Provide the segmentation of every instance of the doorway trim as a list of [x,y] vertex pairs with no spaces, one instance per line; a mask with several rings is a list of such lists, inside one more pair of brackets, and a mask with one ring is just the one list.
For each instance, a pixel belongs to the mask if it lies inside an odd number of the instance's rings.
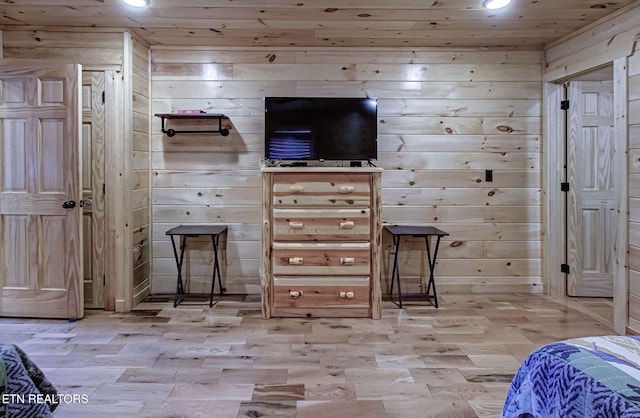
[[623,57],[614,61],[614,130],[616,149],[615,160],[616,196],[617,218],[614,248],[615,271],[614,276],[614,306],[613,327],[615,331],[621,334],[626,334],[629,312],[628,299],[628,254],[629,232],[629,210],[628,206],[629,198],[628,187],[629,173],[628,150],[628,105],[629,101],[628,90],[628,57]]
[[[544,83],[544,132],[546,139],[543,146],[543,164],[545,176],[543,187],[545,191],[543,198],[543,261],[544,283],[547,294],[556,297],[564,297],[566,293],[566,276],[559,271],[564,260],[564,251],[566,244],[564,231],[565,216],[556,216],[565,212],[565,193],[561,191],[560,184],[563,180],[566,150],[565,145],[566,124],[560,104],[564,97],[564,79]],[[628,81],[627,56],[613,61],[614,93],[614,118],[615,146],[616,152],[614,157],[617,219],[614,246],[614,265],[613,328],[615,332],[623,336],[626,332],[628,313],[628,225],[629,221],[628,210],[628,124],[627,119],[628,100],[627,85]]]

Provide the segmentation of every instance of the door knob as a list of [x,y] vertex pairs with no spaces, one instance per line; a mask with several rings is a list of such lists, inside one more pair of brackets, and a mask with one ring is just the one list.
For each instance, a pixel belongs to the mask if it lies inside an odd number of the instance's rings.
[[75,208],[76,204],[76,202],[72,200],[68,201],[66,201],[61,204],[62,208],[69,209]]
[[80,205],[81,207],[86,206],[92,206],[93,204],[93,200],[89,198],[80,201]]

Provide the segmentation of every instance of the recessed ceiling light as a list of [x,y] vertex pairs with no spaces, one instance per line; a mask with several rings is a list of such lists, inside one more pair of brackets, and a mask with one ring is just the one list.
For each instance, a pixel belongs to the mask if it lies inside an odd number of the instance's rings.
[[511,0],[484,0],[483,5],[485,8],[493,10],[495,9],[499,9],[505,7],[510,4]]
[[150,0],[123,0],[125,3],[131,6],[136,7],[145,7],[149,5],[150,4]]

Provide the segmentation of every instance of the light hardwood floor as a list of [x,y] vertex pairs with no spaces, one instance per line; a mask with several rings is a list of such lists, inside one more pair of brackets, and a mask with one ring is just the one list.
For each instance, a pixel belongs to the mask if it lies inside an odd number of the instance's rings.
[[544,344],[572,337],[613,334],[607,319],[609,299],[554,300],[544,296],[520,295],[439,295],[439,310],[426,303],[407,303],[402,311],[389,301],[383,303],[383,319],[261,319],[259,297],[225,297],[210,310],[205,302],[189,301],[174,308],[169,301],[160,300],[142,303],[129,315],[89,311],[84,319],[75,322],[0,318],[1,342],[19,344],[63,394],[87,395],[88,401],[59,406],[55,417],[119,418],[124,417],[299,417],[498,417],[512,377],[527,353]]

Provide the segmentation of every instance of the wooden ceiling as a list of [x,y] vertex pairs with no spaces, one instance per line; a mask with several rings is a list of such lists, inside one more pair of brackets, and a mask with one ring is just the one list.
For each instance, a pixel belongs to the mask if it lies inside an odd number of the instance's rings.
[[0,24],[5,29],[27,25],[36,29],[46,26],[97,28],[104,27],[131,28],[152,45],[191,46],[244,46],[351,47],[446,47],[539,49],[601,18],[640,1],[632,0],[514,0],[510,6],[500,11],[489,11],[482,8],[482,0],[151,0],[151,7],[139,9],[124,5],[121,0],[0,0]]

